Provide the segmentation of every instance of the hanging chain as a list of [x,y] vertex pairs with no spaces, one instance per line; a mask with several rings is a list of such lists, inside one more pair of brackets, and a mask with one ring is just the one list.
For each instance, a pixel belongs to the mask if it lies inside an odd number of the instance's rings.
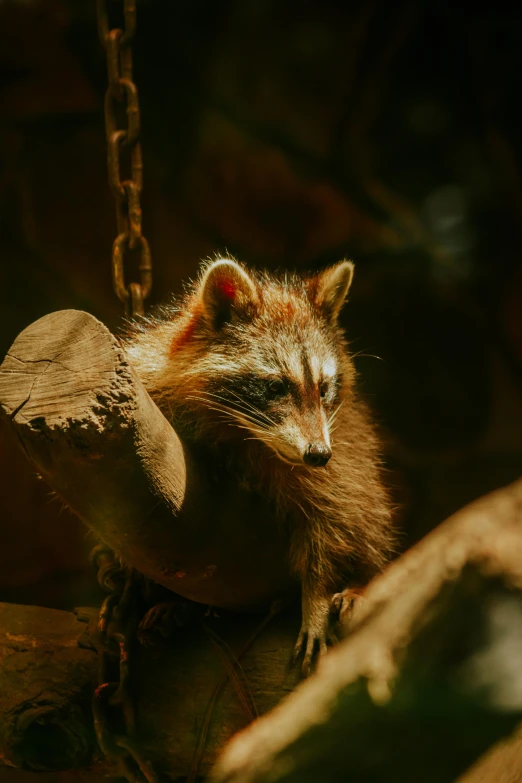
[[97,641],[99,648],[99,665],[98,684],[93,699],[94,726],[99,747],[107,758],[115,762],[119,773],[130,783],[159,783],[151,763],[142,755],[135,741],[136,724],[133,700],[129,685],[130,667],[130,649],[133,636],[133,607],[136,583],[133,573],[126,572],[116,561],[113,553],[103,545],[98,545],[92,550],[91,557],[98,570],[98,583],[109,594],[103,602],[99,615]]
[[[123,28],[109,28],[108,0],[97,0],[98,32],[107,56],[108,86],[105,97],[105,124],[106,130],[109,183],[116,201],[117,228],[118,234],[112,247],[112,269],[114,290],[130,316],[144,315],[144,301],[150,293],[152,282],[152,266],[149,245],[142,233],[142,214],[140,200],[142,185],[142,154],[140,140],[140,114],[137,89],[133,81],[132,51],[131,47],[136,27],[136,0],[122,0]],[[126,284],[124,270],[126,257],[131,253],[138,253],[140,281]],[[125,127],[120,127],[120,121],[124,109],[126,114]]]
[[[95,691],[92,704],[95,731],[98,744],[105,757],[115,763],[119,774],[130,783],[159,783],[159,778],[151,762],[145,758],[136,741],[136,719],[130,684],[130,666],[131,644],[135,638],[136,616],[135,612],[137,580],[136,572],[124,568],[110,549],[103,544],[99,544],[91,551],[91,559],[97,570],[97,579],[100,586],[108,595],[103,602],[99,614],[96,644],[99,659],[98,686]],[[204,622],[202,628],[224,661],[225,672],[214,688],[198,735],[196,747],[186,783],[193,783],[198,776],[204,753],[210,724],[216,701],[230,680],[250,724],[258,715],[253,695],[240,661],[269,623],[283,609],[283,601],[277,600],[272,603],[269,612],[257,627],[237,654]]]
[[[140,115],[137,89],[133,77],[131,44],[136,30],[136,0],[122,0],[123,28],[109,28],[108,4],[112,0],[97,0],[98,33],[107,55],[108,86],[105,97],[105,119],[109,183],[116,201],[117,235],[112,247],[112,273],[115,293],[125,305],[127,314],[133,316],[144,315],[144,301],[150,293],[152,282],[152,267],[149,245],[142,233],[140,199],[142,187],[142,156],[140,140]],[[131,783],[157,783],[157,777],[150,762],[141,755],[135,743],[135,714],[129,683],[129,656],[133,633],[134,578],[121,567],[110,550],[102,545],[95,547],[91,556],[98,570],[98,583],[109,593],[100,610],[98,631],[99,647],[99,683],[93,698],[94,725],[99,746],[106,757],[116,762],[119,772]],[[131,253],[138,254],[140,282],[125,283],[124,262]]]

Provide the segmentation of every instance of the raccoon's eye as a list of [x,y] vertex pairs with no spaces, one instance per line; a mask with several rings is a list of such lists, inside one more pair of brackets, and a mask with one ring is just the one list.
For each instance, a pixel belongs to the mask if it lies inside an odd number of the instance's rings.
[[276,397],[283,396],[286,392],[286,384],[284,380],[280,379],[274,379],[269,381],[267,385],[268,390],[271,397]]
[[329,387],[329,386],[328,382],[324,381],[320,383],[319,387],[320,397],[323,398],[327,395]]

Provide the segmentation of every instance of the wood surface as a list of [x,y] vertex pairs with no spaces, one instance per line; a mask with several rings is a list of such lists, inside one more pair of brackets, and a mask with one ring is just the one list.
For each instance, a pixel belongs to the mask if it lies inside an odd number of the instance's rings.
[[[293,688],[299,677],[299,669],[290,669],[289,662],[300,618],[283,615],[273,617],[241,659],[241,669],[237,669],[249,707],[247,711],[229,678],[222,654],[212,639],[214,633],[238,654],[260,626],[259,617],[226,614],[179,630],[171,640],[160,640],[154,646],[143,646],[136,642],[131,650],[132,688],[137,718],[137,743],[141,751],[164,777],[175,779],[187,775],[193,763],[201,732],[216,686],[223,685],[209,718],[209,729],[200,768],[202,774],[208,771],[227,740],[250,721],[249,711],[262,713],[270,709]],[[91,770],[101,776],[114,774],[114,767],[103,758],[96,745],[91,709],[92,696],[98,684],[96,608],[81,608],[74,613],[31,606],[0,604],[0,764],[30,771]],[[114,727],[119,727],[116,712]]]
[[43,478],[65,502],[124,562],[171,590],[194,601],[240,611],[268,611],[272,601],[296,591],[297,586],[289,574],[285,537],[262,497],[255,500],[240,488],[222,482],[218,474],[202,468],[150,397],[128,361],[120,344],[96,318],[82,311],[66,310],[46,315],[20,333],[0,368],[0,407],[7,424]]

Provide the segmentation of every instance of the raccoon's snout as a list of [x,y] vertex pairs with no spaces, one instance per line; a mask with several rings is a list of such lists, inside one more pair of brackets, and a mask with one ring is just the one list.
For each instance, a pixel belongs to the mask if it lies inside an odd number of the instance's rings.
[[313,442],[308,444],[303,457],[304,462],[308,465],[315,467],[321,467],[326,465],[332,455],[331,449],[324,443],[317,442]]

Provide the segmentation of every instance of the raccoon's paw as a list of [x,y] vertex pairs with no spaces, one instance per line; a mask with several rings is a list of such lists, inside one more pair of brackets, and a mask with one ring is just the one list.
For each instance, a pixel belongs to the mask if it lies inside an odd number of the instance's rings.
[[330,618],[329,605],[323,606],[321,612],[313,613],[307,618],[303,618],[303,620],[298,638],[294,650],[293,659],[294,665],[303,657],[302,666],[302,672],[305,677],[310,675],[318,660],[326,654],[329,647],[336,643],[337,639],[330,625]]
[[171,637],[174,631],[187,625],[190,621],[192,615],[190,602],[186,601],[181,598],[175,598],[170,600],[157,603],[146,612],[139,624],[137,631],[137,636],[140,643],[146,646],[154,645],[160,637],[165,639]]
[[356,617],[356,613],[362,602],[363,588],[345,588],[347,589],[333,595],[330,607],[331,614],[335,621],[342,629],[344,633],[350,630],[350,626]]

